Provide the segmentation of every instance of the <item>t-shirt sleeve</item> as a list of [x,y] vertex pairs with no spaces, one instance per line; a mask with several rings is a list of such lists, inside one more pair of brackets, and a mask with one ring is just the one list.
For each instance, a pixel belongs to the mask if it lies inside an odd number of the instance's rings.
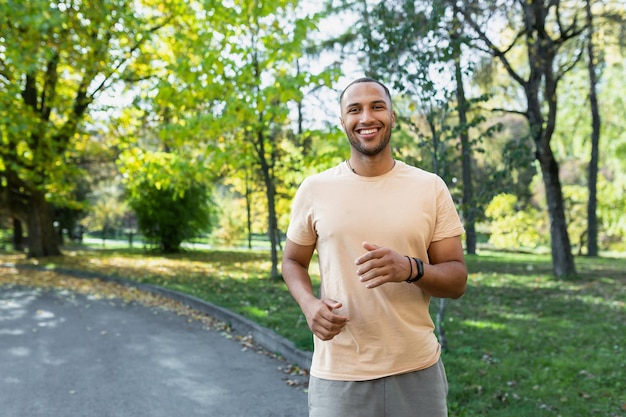
[[449,190],[443,179],[437,176],[437,182],[436,186],[437,190],[437,215],[434,233],[432,237],[432,241],[439,241],[451,237],[462,235],[465,231],[460,219]]
[[316,243],[317,238],[317,234],[315,230],[314,221],[313,191],[309,181],[306,178],[297,191],[293,201],[291,210],[290,221],[287,231],[287,238],[298,245],[308,246]]

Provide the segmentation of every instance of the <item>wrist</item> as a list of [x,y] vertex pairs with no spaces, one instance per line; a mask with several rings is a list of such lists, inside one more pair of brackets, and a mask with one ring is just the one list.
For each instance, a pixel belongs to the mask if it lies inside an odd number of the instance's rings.
[[408,276],[409,277],[404,280],[408,282],[413,276],[413,271],[412,258],[408,257],[410,256],[406,256],[404,257],[408,260],[410,269]]
[[415,261],[416,266],[415,271],[416,269],[415,276],[411,276],[405,281],[409,283],[414,283],[418,281],[423,277],[424,273],[424,267],[423,262],[422,260],[418,258],[413,257],[408,260],[410,261],[411,259]]

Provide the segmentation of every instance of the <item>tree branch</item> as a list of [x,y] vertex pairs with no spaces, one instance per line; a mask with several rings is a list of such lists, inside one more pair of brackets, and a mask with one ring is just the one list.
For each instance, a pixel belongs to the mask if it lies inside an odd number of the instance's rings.
[[[148,36],[142,36],[138,39],[136,39],[135,44],[130,48],[126,54],[126,59],[120,60],[104,78],[102,82],[94,89],[90,95],[92,99],[97,95],[97,93],[104,89],[110,80],[114,75],[118,73],[119,69],[125,64],[132,58],[134,52],[139,49],[144,42],[150,37]],[[141,34],[152,34],[159,30],[169,23],[173,18],[173,14],[158,24],[150,28]],[[111,34],[109,32],[108,36],[109,38]]]
[[528,113],[528,112],[521,111],[517,110],[502,108],[486,108],[482,106],[475,106],[476,108],[480,110],[494,113],[498,112],[521,115],[527,119],[529,118]]
[[59,55],[57,51],[53,51],[53,55],[47,64],[47,67],[44,79],[44,85],[42,89],[41,100],[41,119],[48,122],[51,112],[51,107],[48,103],[53,101],[56,95],[56,87],[58,80],[58,74],[57,70],[59,62]]
[[[509,46],[505,51],[500,50],[488,37],[481,29],[480,27],[469,14],[467,9],[462,9],[457,6],[456,3],[452,3],[456,14],[461,15],[474,31],[478,37],[488,48],[487,52],[499,60],[503,65],[511,77],[522,86],[526,86],[526,81],[515,71],[506,57],[505,53],[511,49],[514,45],[514,43]],[[521,35],[521,34],[516,37],[516,41]]]
[[579,52],[578,53],[574,59],[570,62],[570,64],[562,67],[557,71],[556,78],[556,82],[560,81],[563,77],[579,63],[583,57],[584,52],[584,48],[580,48]]

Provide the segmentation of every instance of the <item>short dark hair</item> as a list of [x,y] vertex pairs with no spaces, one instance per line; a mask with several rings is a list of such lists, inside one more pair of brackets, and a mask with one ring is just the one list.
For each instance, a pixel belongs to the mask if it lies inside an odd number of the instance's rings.
[[381,82],[375,79],[368,77],[362,77],[355,80],[354,80],[347,85],[341,93],[339,99],[340,105],[340,107],[345,93],[348,88],[355,84],[362,83],[366,83],[370,82],[375,83],[381,86],[384,90],[391,104],[391,95],[389,89]]

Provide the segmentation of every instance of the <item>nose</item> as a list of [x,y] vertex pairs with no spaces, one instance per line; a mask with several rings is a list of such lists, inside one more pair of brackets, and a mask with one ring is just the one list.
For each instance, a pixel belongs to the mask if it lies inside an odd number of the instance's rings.
[[360,123],[367,123],[375,120],[372,110],[368,108],[364,108],[361,113],[360,118]]

